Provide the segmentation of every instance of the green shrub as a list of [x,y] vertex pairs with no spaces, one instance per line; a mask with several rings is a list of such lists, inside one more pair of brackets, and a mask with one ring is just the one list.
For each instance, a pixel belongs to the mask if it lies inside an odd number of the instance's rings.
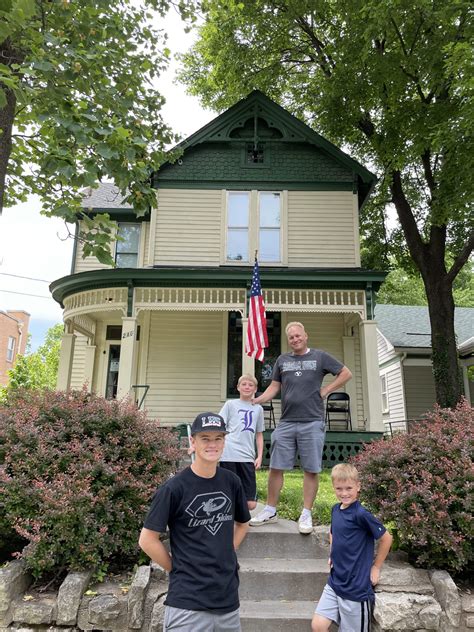
[[360,471],[362,482],[361,499],[385,522],[392,522],[395,526],[400,548],[408,552],[411,560],[417,565],[437,568],[458,572],[468,569],[473,559],[473,528],[472,509],[473,467],[472,463],[474,418],[473,411],[464,400],[455,410],[435,408],[434,412],[427,414],[424,420],[412,426],[410,434],[399,435],[390,440],[367,444],[362,452],[351,460]]
[[173,472],[178,455],[175,434],[150,421],[131,403],[106,400],[82,391],[68,393],[47,391],[42,393],[24,391],[13,394],[0,409],[0,450],[4,455],[4,470],[0,472],[0,491],[5,519],[28,544],[21,554],[35,577],[72,569],[94,568],[101,573],[118,558],[137,558],[137,540],[142,521],[155,488]]

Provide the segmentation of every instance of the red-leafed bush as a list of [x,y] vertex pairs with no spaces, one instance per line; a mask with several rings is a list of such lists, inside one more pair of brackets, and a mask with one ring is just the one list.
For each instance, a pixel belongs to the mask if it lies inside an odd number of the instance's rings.
[[60,392],[26,392],[14,394],[0,409],[0,452],[5,466],[0,469],[1,526],[9,524],[29,543],[22,555],[33,574],[38,577],[68,569],[94,568],[102,573],[112,561],[137,557],[137,539],[142,522],[155,488],[174,471],[178,454],[175,434],[150,420],[131,403],[106,400],[82,391],[68,393]]
[[407,551],[412,561],[417,565],[438,568],[456,572],[468,569],[473,559],[473,522],[472,513],[474,412],[464,400],[455,410],[437,408],[420,422],[413,425],[409,434],[396,436],[392,439],[369,444],[352,461],[361,474],[362,483],[361,498],[384,522],[392,522],[395,526],[400,548]]

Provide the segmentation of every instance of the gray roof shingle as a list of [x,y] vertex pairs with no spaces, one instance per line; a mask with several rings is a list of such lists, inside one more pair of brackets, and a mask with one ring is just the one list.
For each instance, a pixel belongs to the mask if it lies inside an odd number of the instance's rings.
[[100,183],[97,188],[93,188],[89,187],[83,191],[84,197],[83,195],[82,207],[86,209],[130,209],[133,207],[129,204],[124,202],[119,190],[114,183]]
[[[428,308],[423,306],[412,306],[377,304],[375,308],[375,318],[378,328],[394,347],[431,348],[431,332]],[[474,308],[466,308],[456,307],[455,312],[455,328],[458,346],[472,337],[474,330]]]

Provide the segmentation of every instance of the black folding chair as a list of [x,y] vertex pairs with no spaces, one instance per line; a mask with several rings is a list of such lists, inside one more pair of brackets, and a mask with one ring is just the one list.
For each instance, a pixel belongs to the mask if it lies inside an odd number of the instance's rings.
[[333,392],[328,395],[326,402],[326,415],[325,420],[329,430],[331,429],[331,422],[340,424],[344,424],[346,430],[352,430],[350,403],[350,396],[344,392]]

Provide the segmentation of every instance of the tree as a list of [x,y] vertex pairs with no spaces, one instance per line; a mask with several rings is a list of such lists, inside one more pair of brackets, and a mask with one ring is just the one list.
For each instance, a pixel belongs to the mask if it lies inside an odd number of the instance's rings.
[[[150,180],[150,172],[158,167],[164,159],[164,145],[172,140],[172,132],[163,124],[159,112],[164,100],[151,83],[165,67],[170,52],[165,45],[166,36],[152,25],[152,21],[163,14],[173,0],[119,0],[105,4],[100,0],[0,0],[0,208],[24,200],[31,192],[40,195],[45,213],[74,223],[81,210],[81,188],[95,186],[103,179],[113,179],[122,197],[132,204],[139,216],[153,205],[155,197]],[[113,263],[107,245],[110,239],[112,225],[107,215],[99,215],[93,220],[84,215],[88,231],[83,235],[85,255],[93,253],[103,262]]]
[[345,144],[358,159],[373,166],[380,178],[375,209],[391,201],[396,210],[399,226],[391,237],[399,262],[420,272],[427,296],[431,325],[434,373],[437,402],[444,407],[454,407],[461,394],[454,329],[453,283],[472,251],[474,243],[472,207],[473,191],[473,103],[472,16],[469,2],[462,0],[320,0],[316,3],[309,0],[203,0],[204,21],[193,49],[185,56],[181,80],[210,107],[225,108],[257,87],[338,144]]
[[[411,305],[427,305],[427,301],[426,294],[421,276],[410,274],[400,267],[394,267],[388,274],[377,295],[377,302],[386,304]],[[453,295],[455,306],[460,307],[474,307],[474,280],[473,265],[468,262],[463,268],[457,276],[453,285]]]
[[9,371],[9,379],[7,390],[11,391],[20,388],[25,388],[29,390],[34,390],[55,389],[56,385],[58,370],[61,339],[64,327],[61,322],[48,329],[46,334],[44,343],[40,346],[36,352],[30,353],[23,356],[19,356],[13,369]]

